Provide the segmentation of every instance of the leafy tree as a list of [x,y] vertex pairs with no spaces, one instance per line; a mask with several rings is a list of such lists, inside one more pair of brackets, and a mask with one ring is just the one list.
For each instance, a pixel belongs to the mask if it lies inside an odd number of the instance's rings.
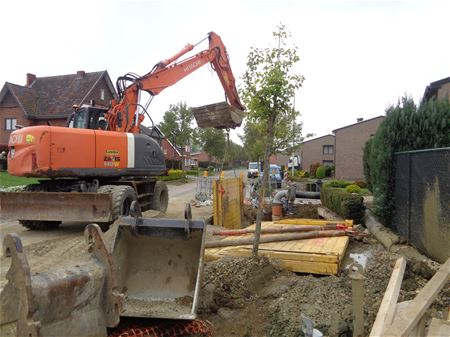
[[202,129],[197,129],[197,141],[204,151],[208,152],[209,158],[210,163],[212,158],[212,157],[223,158],[225,153],[226,141],[225,135],[224,131],[212,128],[206,128]]
[[193,136],[195,135],[193,126],[193,122],[194,118],[191,109],[187,106],[185,102],[180,102],[175,105],[171,104],[168,111],[166,111],[163,117],[163,120],[158,126],[165,135],[167,137],[171,140],[175,138],[175,143],[181,146],[183,146],[190,143]]
[[[299,115],[292,104],[295,92],[301,85],[304,79],[301,75],[295,73],[292,68],[299,60],[297,47],[287,45],[287,40],[290,36],[284,25],[278,25],[278,31],[272,32],[278,47],[260,48],[252,48],[247,58],[247,69],[243,76],[244,85],[242,91],[242,98],[248,110],[247,117],[247,123],[255,124],[264,145],[264,181],[260,196],[261,204],[269,178],[268,170],[269,164],[269,157],[275,150],[292,144],[296,136],[300,141],[301,133],[301,125],[297,127],[293,135],[294,128],[290,127]],[[260,229],[263,208],[259,206],[256,227],[255,242],[253,252],[255,256],[258,250]]]

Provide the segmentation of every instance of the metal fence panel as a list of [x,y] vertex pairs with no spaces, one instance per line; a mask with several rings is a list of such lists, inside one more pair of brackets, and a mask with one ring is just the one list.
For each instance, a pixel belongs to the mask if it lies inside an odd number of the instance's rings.
[[436,260],[443,263],[450,257],[450,148],[435,149],[397,153],[394,160],[395,170],[394,205],[395,209],[392,226],[399,234],[404,236],[422,252]]

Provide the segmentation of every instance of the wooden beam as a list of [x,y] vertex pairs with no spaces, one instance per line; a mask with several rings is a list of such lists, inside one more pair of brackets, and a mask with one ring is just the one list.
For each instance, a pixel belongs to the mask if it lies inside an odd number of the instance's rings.
[[[416,326],[415,325],[409,335],[409,337],[423,337],[425,334],[425,324],[426,322],[425,317],[422,317]],[[401,312],[405,310],[412,301],[411,299],[410,301],[406,301],[397,303],[394,318],[395,321],[395,316],[399,314]]]
[[385,335],[400,337],[407,337],[422,317],[425,312],[431,304],[447,282],[450,272],[450,257],[441,267],[432,278],[424,287],[406,309],[397,315],[393,324],[386,329]]
[[403,256],[396,261],[396,262],[389,282],[382,301],[376,318],[371,330],[370,337],[377,337],[382,336],[384,331],[385,327],[392,323],[396,308],[397,301],[399,294],[402,281],[405,270],[406,264],[406,260]]
[[427,337],[435,337],[437,336],[442,337],[446,337],[450,336],[450,321],[446,321],[437,319],[436,318],[432,318],[431,323],[428,329]]

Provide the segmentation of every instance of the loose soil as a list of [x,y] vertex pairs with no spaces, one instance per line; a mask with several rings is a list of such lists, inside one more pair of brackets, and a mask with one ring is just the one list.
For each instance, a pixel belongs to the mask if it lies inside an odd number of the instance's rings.
[[[352,318],[350,264],[356,261],[365,266],[365,328],[367,336],[374,321],[396,260],[400,255],[388,252],[370,235],[362,241],[352,240],[348,248],[340,276],[318,276],[294,273],[281,269],[276,261],[261,257],[257,258],[240,258],[228,257],[205,264],[202,290],[199,307],[199,318],[211,322],[215,332],[214,336],[248,337],[253,336],[303,336],[301,314],[307,316],[314,322],[314,326],[326,336],[332,337],[337,336],[341,337],[352,336]],[[51,269],[54,264],[86,254],[86,245],[83,237],[79,234],[75,237],[68,231],[59,233],[55,231],[55,239],[50,239],[53,232],[49,231],[36,234],[49,236],[47,240],[26,244],[25,249],[33,272]],[[412,300],[440,266],[436,263],[426,263],[409,257],[400,294],[399,301]],[[450,305],[450,284],[447,284],[427,312],[425,316],[445,319]],[[299,205],[295,217],[318,218],[316,206],[308,205]],[[0,288],[4,285],[10,259],[3,256],[0,259],[2,277],[0,281]],[[213,226],[208,226],[209,230],[218,230]],[[26,230],[23,235],[34,234]],[[245,213],[252,215],[253,210]],[[106,233],[105,240],[110,236]]]
[[[217,336],[303,336],[301,314],[313,320],[315,328],[321,331],[325,336],[340,337],[352,336],[352,317],[350,268],[344,267],[340,276],[318,276],[292,273],[279,268],[276,261],[272,261],[264,257],[252,258],[243,258],[227,257],[207,264],[204,273],[200,307],[200,317],[212,322]],[[365,331],[367,336],[375,319],[396,260],[400,256],[385,251],[375,240],[370,237],[363,242],[353,241],[349,246],[345,263],[351,263],[350,254],[365,254],[367,258],[365,270]],[[438,264],[429,264],[409,259],[398,302],[413,299],[438,268]],[[426,313],[428,317],[446,318],[447,309],[450,304],[450,289],[447,285]]]

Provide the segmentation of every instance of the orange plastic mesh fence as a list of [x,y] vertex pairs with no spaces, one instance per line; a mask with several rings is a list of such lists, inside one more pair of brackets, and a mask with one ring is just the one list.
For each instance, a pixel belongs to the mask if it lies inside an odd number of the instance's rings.
[[171,324],[167,323],[155,324],[148,326],[139,326],[134,324],[124,327],[118,327],[107,337],[183,337],[187,336],[206,337],[211,337],[213,334],[213,328],[211,323],[207,321],[197,320],[192,321],[177,321]]

